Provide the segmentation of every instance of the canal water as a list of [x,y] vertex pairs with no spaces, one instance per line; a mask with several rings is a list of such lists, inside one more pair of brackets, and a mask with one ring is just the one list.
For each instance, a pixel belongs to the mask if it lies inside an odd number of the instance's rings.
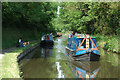
[[75,61],[71,60],[71,59],[67,54],[65,48],[67,44],[67,37],[65,36],[60,37],[62,38],[56,38],[54,41],[54,46],[52,47],[44,47],[44,48],[39,46],[39,47],[34,50],[34,51],[30,53],[30,55],[23,59],[20,67],[21,71],[22,74],[23,72],[23,77],[26,78],[82,78],[80,77],[85,78],[116,78],[120,77],[118,74],[120,69],[118,66],[118,55],[114,53],[104,51],[103,49],[99,48],[99,50],[101,54],[100,61]]

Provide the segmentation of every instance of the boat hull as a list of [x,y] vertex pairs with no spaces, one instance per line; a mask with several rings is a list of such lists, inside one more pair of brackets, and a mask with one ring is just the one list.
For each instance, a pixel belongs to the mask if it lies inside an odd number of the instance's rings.
[[63,35],[57,35],[54,37],[61,37]]
[[40,42],[40,46],[53,46],[54,44],[53,40],[43,40]]
[[94,52],[83,53],[85,54],[76,55],[76,51],[73,51],[68,48],[66,48],[66,52],[73,60],[82,61],[99,61],[100,57],[101,56],[93,53]]

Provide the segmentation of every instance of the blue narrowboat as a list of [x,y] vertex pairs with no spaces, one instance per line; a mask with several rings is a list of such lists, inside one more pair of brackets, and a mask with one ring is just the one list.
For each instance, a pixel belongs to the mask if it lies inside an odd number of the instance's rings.
[[91,37],[88,35],[79,34],[79,35],[72,37],[68,38],[68,43],[66,49],[67,53],[71,56],[73,56],[71,57],[75,60],[85,60],[94,61],[98,61],[100,57],[100,55],[99,51],[97,47],[96,38],[95,37]]
[[40,46],[53,46],[54,44],[54,43],[53,39],[52,34],[46,34],[44,35],[43,35],[41,39]]

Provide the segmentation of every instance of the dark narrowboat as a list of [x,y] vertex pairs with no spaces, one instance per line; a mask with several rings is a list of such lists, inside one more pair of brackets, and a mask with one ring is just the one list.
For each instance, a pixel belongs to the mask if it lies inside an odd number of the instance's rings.
[[46,34],[44,35],[43,35],[41,39],[40,46],[53,46],[54,44],[54,43],[53,39],[52,34]]
[[55,37],[61,37],[63,35],[61,33],[57,33]]
[[96,38],[95,37],[91,37],[88,35],[79,34],[79,35],[69,38],[68,39],[68,43],[66,49],[67,52],[71,57],[72,58],[75,60],[81,60],[94,61],[98,61],[100,57],[100,54],[97,47]]

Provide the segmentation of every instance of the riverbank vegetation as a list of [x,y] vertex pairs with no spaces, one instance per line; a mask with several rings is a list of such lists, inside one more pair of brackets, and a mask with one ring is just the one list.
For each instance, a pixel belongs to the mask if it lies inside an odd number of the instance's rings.
[[120,53],[118,51],[119,42],[118,44],[118,38],[117,40],[118,36],[113,36],[111,37],[107,40],[105,46],[104,44],[104,49],[108,50],[106,51],[111,51],[116,53]]
[[104,49],[108,51],[114,52],[115,53],[119,53],[119,49],[118,51],[119,47],[119,43],[118,39],[119,41],[118,37],[120,37],[118,35],[110,36],[111,35],[107,36],[103,36],[98,34],[99,35],[91,35],[95,37],[96,37],[97,42],[98,46],[99,47]]
[[24,51],[25,51],[29,48],[39,43],[40,43],[40,41],[36,41],[32,43],[31,44],[26,46],[27,47],[18,48],[13,51],[9,53],[4,54],[3,58],[2,59],[2,65],[1,70],[2,68],[0,79],[3,78],[20,78],[20,74],[21,74],[19,69],[17,60],[17,56]]

